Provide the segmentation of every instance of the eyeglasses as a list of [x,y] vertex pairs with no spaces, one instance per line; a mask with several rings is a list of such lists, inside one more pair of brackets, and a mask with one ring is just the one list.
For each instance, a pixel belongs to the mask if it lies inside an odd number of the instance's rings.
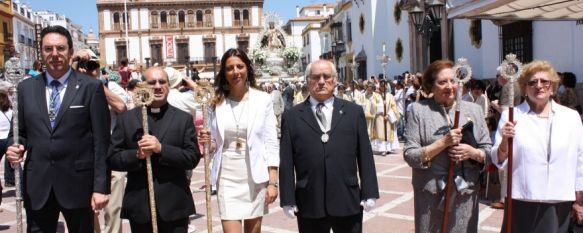
[[325,81],[327,81],[333,78],[331,75],[325,74],[321,74],[317,75],[310,75],[309,78],[314,81],[318,81],[322,78],[324,78]]
[[157,83],[161,85],[163,85],[167,83],[167,80],[163,79],[158,79],[160,80],[153,79],[155,80],[149,80],[145,82],[149,85],[155,85]]
[[68,46],[63,45],[59,45],[57,46],[43,46],[42,50],[46,53],[52,53],[55,49],[60,53],[64,52],[68,50]]
[[539,84],[540,82],[541,86],[546,87],[550,86],[551,81],[550,80],[542,79],[535,79],[533,80],[529,80],[527,83],[528,86],[533,87],[537,86],[538,82]]

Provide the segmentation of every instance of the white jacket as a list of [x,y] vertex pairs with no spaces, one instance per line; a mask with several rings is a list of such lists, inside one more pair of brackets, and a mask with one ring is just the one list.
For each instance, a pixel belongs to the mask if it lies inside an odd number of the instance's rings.
[[[253,180],[256,184],[267,182],[269,179],[268,166],[279,167],[280,158],[279,157],[279,145],[276,130],[276,120],[271,96],[267,93],[250,88],[248,95],[248,104],[249,110],[247,119],[249,119],[247,131],[247,144],[249,151],[251,173]],[[216,185],[220,169],[224,139],[224,122],[231,114],[230,106],[224,100],[221,104],[217,105],[215,111],[210,113],[210,121],[211,136],[216,144],[216,150],[214,153],[214,158],[211,170],[211,181],[213,185]]]

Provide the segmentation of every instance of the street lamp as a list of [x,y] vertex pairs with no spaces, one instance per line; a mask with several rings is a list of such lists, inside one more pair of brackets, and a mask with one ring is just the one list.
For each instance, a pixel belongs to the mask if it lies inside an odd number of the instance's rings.
[[336,67],[337,73],[341,76],[340,78],[340,82],[344,82],[344,77],[340,75],[339,59],[342,54],[346,51],[345,47],[345,43],[343,42],[342,23],[340,22],[336,22],[331,25],[333,41],[331,45],[332,52],[335,60]]
[[445,10],[445,4],[440,0],[424,0],[426,1],[417,0],[413,1],[409,0],[401,0],[401,5],[403,10],[409,11],[411,18],[413,24],[418,33],[427,37],[430,37],[435,30],[440,27],[440,22],[443,17],[443,13]]

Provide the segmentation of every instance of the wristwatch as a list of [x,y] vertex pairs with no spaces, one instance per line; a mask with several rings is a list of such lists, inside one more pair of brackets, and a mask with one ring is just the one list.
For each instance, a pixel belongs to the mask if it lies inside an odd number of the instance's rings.
[[280,187],[279,186],[279,183],[277,181],[273,182],[269,181],[267,186],[270,186],[271,185],[275,187],[276,188]]

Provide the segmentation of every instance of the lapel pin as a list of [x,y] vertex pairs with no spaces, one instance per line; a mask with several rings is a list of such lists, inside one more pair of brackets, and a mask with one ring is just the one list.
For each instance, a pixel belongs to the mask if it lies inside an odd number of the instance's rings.
[[74,87],[77,89],[79,89],[79,85],[78,84]]
[[341,114],[343,114],[343,110],[339,110],[339,114],[343,115]]

